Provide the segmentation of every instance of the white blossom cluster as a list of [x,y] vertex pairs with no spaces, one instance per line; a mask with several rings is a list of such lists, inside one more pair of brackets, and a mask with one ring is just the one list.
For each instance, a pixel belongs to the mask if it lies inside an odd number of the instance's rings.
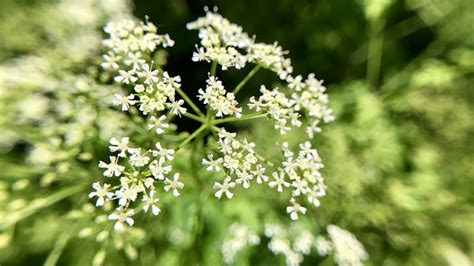
[[[141,148],[135,148],[130,146],[128,137],[125,137],[120,140],[112,137],[109,148],[111,152],[117,153],[117,156],[110,156],[110,164],[100,161],[99,167],[104,169],[103,176],[110,178],[119,178],[120,185],[112,186],[106,183],[102,185],[97,182],[93,184],[94,191],[89,194],[90,198],[96,197],[96,207],[103,206],[106,201],[117,201],[118,206],[114,212],[108,216],[109,220],[116,220],[114,228],[117,230],[123,230],[125,222],[131,227],[134,222],[132,217],[135,213],[135,209],[131,208],[131,204],[136,201],[140,202],[138,210],[142,209],[145,213],[150,210],[153,215],[158,215],[161,210],[157,205],[159,192],[156,189],[156,183],[162,183],[164,192],[170,191],[176,197],[180,195],[179,190],[183,189],[184,185],[179,179],[180,174],[175,172],[171,179],[172,166],[171,162],[174,158],[174,149],[164,149],[158,141],[154,148],[143,152]],[[127,167],[122,164],[127,163]]]
[[[146,195],[142,201],[156,203],[157,197],[152,180],[165,181],[165,190],[172,189],[176,197],[183,185],[178,179],[180,174],[176,173],[173,180],[167,179],[172,170],[171,160],[175,151],[180,149],[206,130],[217,134],[217,149],[202,159],[202,164],[207,170],[222,173],[222,180],[214,182],[215,196],[220,199],[223,195],[229,199],[233,197],[233,190],[238,184],[247,190],[253,181],[259,184],[265,183],[279,192],[290,191],[289,205],[286,209],[292,220],[297,220],[300,214],[306,214],[305,201],[316,207],[320,205],[319,198],[326,194],[323,177],[319,171],[323,166],[321,159],[308,140],[294,146],[286,142],[280,145],[283,155],[278,162],[273,162],[257,154],[254,142],[238,138],[236,133],[229,132],[219,124],[247,119],[266,117],[274,122],[274,128],[284,135],[294,127],[307,126],[308,139],[313,138],[315,133],[320,131],[318,124],[321,120],[327,122],[333,120],[324,86],[311,73],[304,82],[301,76],[291,77],[292,68],[290,60],[284,57],[285,52],[279,46],[257,43],[244,32],[241,27],[231,23],[215,12],[207,11],[206,16],[188,24],[188,29],[198,29],[202,47],[193,56],[193,60],[212,62],[211,70],[206,82],[206,88],[198,90],[197,98],[208,107],[204,114],[181,89],[181,77],[173,77],[151,61],[152,53],[160,46],[172,46],[173,42],[168,35],[158,35],[156,27],[151,22],[139,23],[129,20],[109,24],[104,28],[110,37],[103,42],[108,51],[101,66],[126,93],[115,93],[112,103],[125,111],[135,108],[139,109],[146,120],[146,127],[160,136],[169,135],[174,127],[170,120],[183,116],[202,123],[201,127],[191,134],[183,142],[169,150],[162,148],[162,142],[155,138],[156,150],[142,147],[128,147],[129,138],[111,139],[110,151],[119,153],[110,157],[110,164],[102,162],[99,167],[105,168],[104,175],[108,177],[116,176],[121,180],[120,185],[113,187],[94,185],[96,191],[90,196],[98,196],[97,205],[102,205],[105,200],[118,200],[117,214],[110,215],[110,219],[118,220],[117,225],[120,229],[123,223],[133,224],[134,210],[129,208],[141,192]],[[262,84],[259,98],[250,97],[248,105],[252,113],[244,115],[235,95],[260,66],[275,72],[287,83],[285,87],[268,90]],[[232,91],[227,91],[222,81],[218,79],[214,69],[219,63],[224,71],[229,67],[243,68],[246,63],[254,63],[257,67]],[[189,113],[183,105],[185,101],[195,113]],[[143,210],[150,208],[157,214],[159,209],[149,204]],[[119,160],[126,161],[129,166],[120,165]],[[176,99],[176,92],[184,99]]]
[[214,155],[210,154],[208,155],[208,159],[203,159],[202,164],[210,171],[223,171],[225,176],[223,183],[215,182],[214,187],[217,191],[214,195],[218,198],[221,198],[223,194],[229,199],[233,197],[233,193],[229,190],[238,184],[241,184],[244,189],[249,189],[251,182],[255,178],[256,183],[260,183],[268,181],[268,178],[265,174],[265,168],[259,163],[254,148],[256,143],[250,142],[246,139],[240,140],[236,138],[236,133],[227,132],[223,127],[218,134],[219,157],[214,160]]
[[[153,129],[159,136],[171,127],[170,121],[171,117],[161,113],[168,109],[170,114],[180,116],[186,112],[183,100],[175,100],[175,89],[180,87],[180,76],[172,77],[166,72],[161,72],[153,68],[153,63],[149,61],[150,55],[160,44],[164,47],[172,46],[173,42],[168,35],[156,35],[157,29],[151,22],[137,24],[132,19],[117,23],[110,23],[104,28],[110,37],[102,43],[111,50],[102,58],[106,61],[100,65],[107,71],[118,74],[113,81],[135,92],[127,95],[115,94],[112,104],[121,106],[121,111],[129,111],[131,106],[138,105],[139,110],[148,117],[147,122],[147,129]],[[159,200],[157,188],[157,183],[163,184],[163,191],[170,191],[176,197],[180,195],[180,191],[185,185],[179,181],[180,173],[173,173],[172,162],[176,150],[164,148],[159,141],[155,143],[155,147],[151,149],[131,146],[129,136],[118,139],[114,137],[110,141],[109,151],[116,154],[110,157],[110,163],[100,162],[99,167],[104,169],[103,176],[110,178],[114,177],[119,179],[120,184],[115,186],[106,183],[102,185],[97,182],[93,184],[94,191],[89,194],[90,198],[97,197],[96,206],[103,206],[106,201],[117,201],[118,206],[113,214],[108,215],[108,219],[116,221],[114,228],[121,231],[126,223],[131,227],[134,223],[133,217],[137,211],[150,212],[154,215],[158,215],[161,211],[157,204]],[[132,204],[139,201],[136,207]]]
[[[303,261],[305,256],[309,256],[315,249],[317,254],[324,257],[329,255],[334,254],[333,258],[336,264],[342,266],[358,266],[363,265],[363,261],[368,260],[368,255],[360,242],[349,232],[334,225],[329,225],[327,229],[329,240],[322,236],[316,236],[299,224],[294,223],[289,227],[285,227],[279,224],[265,223],[263,234],[269,239],[267,247],[274,255],[283,255],[287,266],[299,266]],[[235,223],[228,228],[228,236],[224,241],[221,247],[222,252],[226,263],[232,263],[235,259],[236,254],[248,244],[255,245],[259,243],[259,236],[247,226],[242,224]]]
[[238,118],[241,118],[242,108],[237,107],[238,103],[235,98],[234,93],[226,91],[221,81],[218,80],[217,77],[211,76],[206,81],[207,85],[205,91],[203,89],[199,89],[198,93],[199,93],[198,97],[200,101],[209,106],[212,110],[216,111],[216,117],[222,117],[225,115],[234,115]]
[[124,20],[126,21],[108,23],[105,29],[110,37],[102,42],[109,50],[107,54],[103,55],[104,62],[101,64],[102,68],[117,74],[114,79],[117,82],[133,88],[133,92],[126,95],[120,94],[115,94],[113,104],[121,107],[122,111],[127,111],[131,105],[138,104],[141,112],[145,115],[149,113],[164,111],[166,109],[170,109],[173,114],[179,116],[187,111],[183,106],[184,100],[175,100],[175,89],[180,87],[181,78],[178,76],[172,77],[165,71],[161,72],[153,67],[153,63],[150,59],[150,53],[154,52],[158,46],[169,47],[174,45],[174,41],[167,35],[158,35],[156,26],[148,21],[145,23],[137,23],[132,20]]
[[294,225],[290,226],[290,228],[284,228],[277,224],[265,224],[264,233],[266,237],[270,239],[268,246],[269,250],[276,255],[282,255],[285,257],[286,265],[291,266],[296,266],[302,263],[305,255],[309,255],[314,244],[314,236],[308,231],[300,226]]
[[294,78],[289,75],[286,80],[288,83],[287,87],[290,89],[289,97],[277,87],[271,90],[262,85],[260,89],[261,95],[258,99],[252,96],[249,100],[248,107],[257,112],[265,112],[274,122],[274,127],[283,135],[291,130],[291,126],[300,128],[303,124],[300,118],[305,116],[307,119],[306,131],[310,139],[314,138],[315,133],[319,133],[321,130],[318,126],[321,121],[328,123],[334,120],[334,116],[332,114],[332,110],[328,108],[328,97],[325,93],[326,89],[322,84],[322,81],[317,80],[313,74],[309,74],[307,79],[303,83],[302,76],[299,75]]
[[331,240],[334,251],[334,259],[337,264],[341,266],[359,266],[363,265],[363,261],[365,261],[368,259],[368,255],[362,244],[357,240],[353,234],[335,225],[327,225],[327,231]]
[[291,60],[285,57],[286,52],[275,42],[274,44],[256,43],[254,38],[249,37],[249,35],[243,31],[242,27],[232,23],[218,13],[207,11],[205,17],[199,18],[195,21],[187,24],[187,28],[193,30],[199,30],[200,43],[203,47],[198,47],[196,52],[193,55],[193,61],[217,61],[223,70],[233,67],[240,69],[244,67],[248,63],[254,63],[271,70],[277,73],[281,79],[285,79],[293,70],[291,64]]
[[254,246],[260,244],[260,239],[256,232],[247,226],[242,224],[237,223],[233,223],[228,229],[227,236],[223,242],[221,246],[221,250],[225,263],[230,264],[234,262],[236,254],[247,246]]

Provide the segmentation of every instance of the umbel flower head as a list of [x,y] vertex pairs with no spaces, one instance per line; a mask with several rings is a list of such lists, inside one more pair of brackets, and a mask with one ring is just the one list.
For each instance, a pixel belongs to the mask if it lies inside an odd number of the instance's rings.
[[[239,26],[230,22],[216,12],[206,11],[206,15],[186,25],[189,30],[197,30],[200,42],[192,56],[192,61],[210,63],[210,72],[203,80],[204,88],[199,89],[197,95],[189,97],[186,89],[181,88],[181,76],[173,76],[152,60],[155,49],[174,46],[174,42],[167,34],[160,35],[156,26],[147,20],[143,23],[129,20],[108,23],[104,30],[109,36],[103,43],[106,49],[101,66],[106,77],[109,76],[116,89],[111,105],[130,115],[130,123],[145,122],[134,126],[148,132],[146,141],[132,136],[117,135],[110,140],[110,163],[100,162],[99,167],[104,169],[105,184],[93,183],[95,191],[88,195],[97,199],[95,204],[99,207],[108,201],[115,201],[117,208],[108,218],[116,222],[114,229],[121,230],[134,224],[133,216],[142,211],[157,215],[162,213],[158,203],[163,193],[171,193],[175,198],[186,192],[186,178],[191,178],[189,173],[175,171],[174,158],[191,143],[208,137],[199,155],[202,168],[214,173],[218,180],[211,180],[205,185],[213,188],[215,197],[220,200],[232,199],[237,188],[250,189],[255,185],[265,185],[288,200],[289,205],[286,209],[291,219],[295,220],[306,213],[309,206],[318,207],[320,203],[319,199],[327,193],[320,170],[323,166],[317,150],[312,147],[311,139],[320,131],[319,124],[331,122],[334,118],[329,110],[325,86],[311,74],[305,79],[300,75],[293,76],[293,68],[287,54],[276,42],[272,44],[259,43]],[[262,119],[271,124],[277,134],[284,136],[291,134],[297,128],[304,128],[308,136],[297,143],[284,142],[275,144],[281,151],[279,158],[267,158],[258,152],[260,148],[251,139],[251,135],[243,137],[225,127],[229,124],[250,119]],[[247,99],[239,99],[238,94],[261,68],[277,73],[281,85],[271,88],[262,84],[257,94]],[[247,64],[254,67],[239,84],[224,84],[217,74],[218,65],[223,72],[230,68],[243,69]],[[201,123],[200,127],[186,135],[176,135],[174,122],[180,119],[191,119]],[[199,108],[196,100],[206,107],[204,111]],[[241,105],[242,100],[248,104]]]

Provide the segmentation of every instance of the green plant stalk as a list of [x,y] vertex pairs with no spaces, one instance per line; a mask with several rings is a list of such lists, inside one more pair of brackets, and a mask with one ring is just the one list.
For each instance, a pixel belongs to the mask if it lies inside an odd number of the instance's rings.
[[178,87],[176,90],[186,102],[198,115],[204,117],[204,115],[200,110],[194,103],[185,93],[182,89]]
[[83,191],[86,186],[91,185],[88,183],[75,184],[76,185],[65,188],[47,197],[42,199],[44,201],[40,204],[31,204],[24,208],[9,216],[4,218],[5,219],[0,220],[0,230],[3,230],[23,219],[26,218],[40,210],[79,192]]
[[210,76],[214,76],[216,75],[217,65],[217,61],[212,61],[210,73]]
[[187,144],[199,134],[208,127],[205,123],[194,132],[182,142],[177,146],[176,151],[176,152]]
[[382,53],[384,37],[382,31],[384,27],[385,21],[384,19],[379,19],[370,25],[369,36],[368,50],[367,65],[367,75],[366,79],[371,89],[375,89],[379,87],[380,70],[382,58]]
[[201,117],[194,115],[190,113],[187,112],[182,115],[185,116],[189,118],[202,123],[206,123],[206,120],[205,120]]
[[44,261],[44,266],[55,266],[68,242],[74,231],[68,225],[68,230],[63,231],[63,232],[59,237],[57,240],[53,249],[48,256],[45,262]]
[[218,119],[214,120],[212,124],[215,125],[223,123],[234,122],[248,120],[261,118],[267,116],[267,114],[256,113],[252,113],[254,114],[245,115],[239,118],[235,117],[231,117],[220,119]]
[[247,75],[238,85],[234,88],[233,93],[236,94],[240,91],[243,87],[258,71],[261,67],[260,65],[256,65]]

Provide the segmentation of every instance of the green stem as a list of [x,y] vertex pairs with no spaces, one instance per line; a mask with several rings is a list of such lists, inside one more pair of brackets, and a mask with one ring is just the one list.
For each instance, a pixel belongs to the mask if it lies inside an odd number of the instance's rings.
[[246,83],[254,76],[261,67],[260,65],[256,65],[247,75],[234,89],[233,92],[235,94],[237,94]]
[[64,199],[84,190],[86,184],[82,183],[77,185],[68,187],[61,190],[45,198],[37,199],[37,202],[34,201],[24,208],[0,220],[0,231],[5,229],[23,219],[32,215],[38,211]]
[[48,256],[45,262],[44,261],[44,266],[55,266],[68,242],[74,230],[71,230],[70,226],[67,226],[68,229],[64,231],[63,232],[59,237],[57,240],[53,249]]
[[231,117],[220,119],[218,119],[214,120],[212,124],[216,125],[218,124],[232,122],[248,120],[260,118],[268,116],[266,115],[268,114],[254,113],[253,114],[245,115],[239,118],[235,117]]
[[204,115],[200,110],[194,103],[185,93],[182,89],[178,87],[176,90],[181,96],[188,104],[199,116],[203,116],[204,118]]
[[369,85],[372,89],[378,88],[380,75],[380,70],[382,58],[382,54],[383,44],[384,37],[382,32],[385,22],[383,19],[370,25],[369,36],[368,48],[367,67],[367,81]]
[[199,128],[192,134],[188,137],[182,142],[178,145],[175,151],[177,151],[183,147],[187,144],[199,134],[208,127],[206,126],[208,125],[201,125],[201,127]]
[[210,73],[210,76],[214,76],[216,75],[217,65],[217,61],[212,61]]
[[195,115],[188,112],[184,113],[183,116],[185,116],[189,118],[199,122],[204,123],[207,121],[201,117]]

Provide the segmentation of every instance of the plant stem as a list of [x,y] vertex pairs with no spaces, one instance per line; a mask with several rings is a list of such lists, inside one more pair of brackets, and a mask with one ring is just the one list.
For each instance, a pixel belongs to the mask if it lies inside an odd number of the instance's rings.
[[380,71],[382,56],[383,42],[384,38],[382,30],[383,30],[385,24],[384,20],[380,19],[379,21],[370,25],[369,36],[368,48],[367,65],[367,82],[372,89],[377,89],[379,85]]
[[235,94],[237,94],[246,83],[254,76],[261,67],[260,65],[256,65],[247,75],[234,89],[233,92]]
[[48,256],[45,262],[44,261],[44,266],[55,266],[68,242],[74,231],[75,230],[71,230],[70,226],[67,226],[68,229],[64,231],[63,232],[59,237],[57,240],[53,249]]
[[204,123],[206,122],[203,118],[187,112],[182,115],[185,116],[189,118],[199,122]]
[[231,117],[220,119],[214,120],[212,124],[216,125],[219,124],[223,123],[240,121],[247,120],[255,119],[268,116],[267,115],[267,114],[257,113],[255,113],[251,114],[245,115],[239,118],[235,117]]
[[210,73],[210,76],[214,76],[216,75],[217,65],[217,61],[212,61]]
[[177,151],[183,147],[187,144],[199,134],[205,129],[207,128],[207,125],[202,124],[201,127],[200,127],[182,142],[178,145],[175,151]]
[[67,187],[55,193],[44,198],[38,199],[34,202],[22,209],[0,220],[0,230],[3,230],[23,219],[31,215],[32,215],[38,211],[64,199],[82,191],[83,191],[86,186],[86,183],[81,183],[76,185]]
[[200,110],[194,103],[185,93],[182,89],[178,87],[176,90],[181,96],[196,113],[200,116],[204,117],[204,115]]

